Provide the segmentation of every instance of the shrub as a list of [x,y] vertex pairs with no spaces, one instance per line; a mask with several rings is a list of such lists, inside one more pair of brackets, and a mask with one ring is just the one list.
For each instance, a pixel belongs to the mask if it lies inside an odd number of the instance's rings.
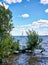
[[32,51],[38,47],[39,47],[39,43],[43,42],[42,41],[42,39],[38,37],[40,36],[33,30],[28,30],[27,33],[27,48],[28,50],[32,50]]
[[13,53],[15,52],[13,51],[19,51],[19,40],[15,41],[11,48]]

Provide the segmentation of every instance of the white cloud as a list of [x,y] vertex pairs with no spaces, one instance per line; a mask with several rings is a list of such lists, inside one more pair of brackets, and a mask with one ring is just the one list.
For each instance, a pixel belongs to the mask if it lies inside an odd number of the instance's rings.
[[20,3],[21,2],[23,1],[21,0],[15,0]]
[[6,5],[4,2],[3,5],[1,1],[0,4],[0,5],[5,7],[5,9],[8,9],[9,5]]
[[48,20],[41,20],[43,19],[36,21],[32,22],[32,24],[28,24],[19,26],[13,29],[14,30],[10,33],[13,35],[22,35],[22,31],[23,33],[23,35],[27,35],[26,32],[27,31],[30,29],[31,31],[32,29],[35,30],[37,32],[38,32],[39,35],[48,35]]
[[48,13],[48,9],[46,9],[45,12]]
[[40,19],[40,20],[33,22],[33,25],[37,26],[35,27],[40,26],[38,27],[43,26],[48,27],[48,20],[44,20]]
[[44,27],[48,27],[48,20],[43,20],[39,19],[41,20],[35,21],[31,24],[22,25],[21,27],[28,27],[26,28],[30,27],[35,29],[41,27],[46,26]]
[[43,4],[48,4],[48,0],[40,0],[40,3]]
[[30,17],[29,16],[29,14],[22,14],[21,17],[26,18]]
[[21,0],[3,0],[6,2],[10,4],[13,3],[18,3],[16,2],[20,3],[23,1]]

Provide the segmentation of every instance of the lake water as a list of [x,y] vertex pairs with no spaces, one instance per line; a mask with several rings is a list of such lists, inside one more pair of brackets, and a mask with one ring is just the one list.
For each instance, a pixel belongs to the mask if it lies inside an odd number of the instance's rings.
[[[41,55],[37,56],[35,55],[34,57],[32,54],[24,53],[25,54],[21,53],[19,54],[13,55],[8,59],[7,63],[4,63],[0,64],[1,65],[48,65],[48,56],[42,56],[44,55],[39,56]],[[40,36],[43,40],[41,44],[42,44],[42,45],[46,50],[46,52],[43,52],[48,55],[47,52],[48,54],[48,36]],[[15,36],[15,38],[14,36],[15,40],[20,40],[20,45],[25,45],[26,41],[27,41],[27,37],[25,36],[21,37],[23,36]]]
[[[43,53],[44,54],[47,56],[48,56],[48,36],[38,36],[44,40],[40,43],[45,50]],[[25,46],[26,46],[27,38],[27,36],[14,36],[15,40],[19,40],[20,42],[20,49],[22,49],[24,45]]]
[[[20,45],[24,45],[22,46],[26,45],[27,40],[27,36],[14,36],[15,41],[16,40],[19,40],[20,41]],[[44,43],[48,43],[48,36],[38,36],[43,39],[42,44]]]
[[4,63],[0,64],[1,65],[48,65],[48,57],[39,57],[41,56],[38,57],[34,56],[31,54],[23,53],[25,54],[19,54],[13,55],[8,59],[7,63]]

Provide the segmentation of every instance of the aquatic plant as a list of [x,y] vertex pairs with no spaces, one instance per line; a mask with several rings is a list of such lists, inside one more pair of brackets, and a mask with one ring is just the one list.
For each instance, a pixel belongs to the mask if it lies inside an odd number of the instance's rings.
[[25,33],[27,33],[27,50],[31,50],[34,51],[34,49],[39,48],[39,43],[43,42],[42,41],[41,37],[40,39],[39,36],[36,32],[37,31],[31,30],[29,30]]

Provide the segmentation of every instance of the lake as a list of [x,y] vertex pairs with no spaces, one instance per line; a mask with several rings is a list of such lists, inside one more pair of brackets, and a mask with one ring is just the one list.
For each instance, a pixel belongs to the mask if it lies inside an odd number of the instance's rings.
[[[16,40],[19,40],[20,42],[21,47],[22,46],[26,46],[27,38],[27,36],[14,36],[15,41]],[[45,43],[46,45],[48,42],[48,36],[38,36],[44,40],[40,43],[43,44]]]
[[0,64],[1,65],[48,65],[48,57],[39,57],[41,56],[38,57],[34,56],[31,54],[23,53],[25,54],[19,54],[13,55],[8,59],[7,63],[4,63]]
[[[42,56],[44,55],[39,56],[41,55],[37,56],[35,55],[34,57],[32,54],[24,53],[19,53],[21,54],[16,54],[11,56],[8,60],[7,63],[4,63],[0,64],[1,65],[48,65],[48,56]],[[43,52],[48,55],[47,52],[48,54],[48,36],[41,36],[39,37],[43,39],[42,43],[41,43],[44,48],[46,49],[46,52]],[[19,40],[20,41],[20,45],[25,45],[27,41],[27,37],[25,36],[14,36],[15,40]]]

